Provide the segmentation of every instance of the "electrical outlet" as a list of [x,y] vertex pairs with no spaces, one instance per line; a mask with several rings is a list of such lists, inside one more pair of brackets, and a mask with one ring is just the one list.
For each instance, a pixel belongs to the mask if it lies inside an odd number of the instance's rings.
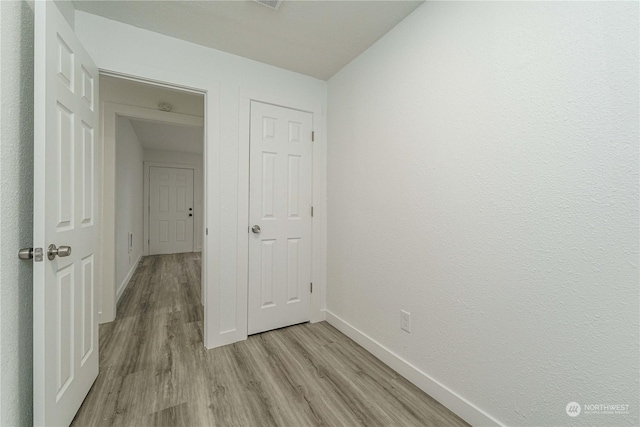
[[411,313],[407,312],[408,311],[401,310],[401,329],[409,333],[411,332]]

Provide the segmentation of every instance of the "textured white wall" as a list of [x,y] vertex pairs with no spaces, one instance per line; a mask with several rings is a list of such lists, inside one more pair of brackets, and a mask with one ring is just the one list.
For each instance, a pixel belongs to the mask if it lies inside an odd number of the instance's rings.
[[[427,2],[328,82],[328,248],[327,309],[495,418],[508,425],[638,425],[639,299],[638,260],[638,187],[639,51],[638,3],[572,2]],[[582,415],[572,420],[564,413],[567,402],[629,404],[630,416]],[[412,334],[400,331],[400,309],[412,313]]]
[[194,216],[195,220],[194,241],[196,251],[202,251],[203,225],[203,156],[198,154],[170,151],[144,149],[144,162],[153,162],[174,164],[189,165],[194,166]]
[[18,260],[17,251],[32,244],[33,216],[33,42],[34,21],[33,11],[28,3],[23,1],[0,1],[0,229],[0,245],[3,249],[0,253],[0,426],[32,425],[32,263]]
[[[116,121],[116,240],[116,282],[117,290],[116,295],[119,297],[127,284],[125,280],[132,270],[136,268],[136,263],[143,252],[143,170],[144,151],[128,118],[117,116]],[[128,236],[129,232],[133,233],[133,242],[132,251],[128,252]]]

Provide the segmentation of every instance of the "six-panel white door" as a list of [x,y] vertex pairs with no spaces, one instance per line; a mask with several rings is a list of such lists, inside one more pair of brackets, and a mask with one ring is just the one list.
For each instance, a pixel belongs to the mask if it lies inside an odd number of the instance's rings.
[[[101,149],[98,138],[98,70],[53,2],[37,1],[35,5],[34,142],[34,247],[44,249],[44,255],[40,260],[36,252],[33,273],[33,339],[34,425],[69,425],[98,374],[98,327],[96,296],[99,258],[98,208],[100,200],[99,185]],[[47,248],[51,245],[72,247],[70,255],[47,258]]]
[[312,195],[312,113],[256,102],[251,102],[250,155],[250,201],[249,264],[248,313],[248,333],[252,334],[308,321],[310,316],[311,247],[312,227],[311,209]]
[[165,167],[150,167],[149,178],[149,255],[190,252],[194,251],[194,224],[193,209],[194,173],[193,169]]

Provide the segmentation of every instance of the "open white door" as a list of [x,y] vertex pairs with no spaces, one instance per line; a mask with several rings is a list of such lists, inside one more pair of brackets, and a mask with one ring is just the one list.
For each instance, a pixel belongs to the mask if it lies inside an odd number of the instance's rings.
[[312,117],[311,113],[255,102],[251,102],[250,158],[250,218],[251,232],[249,238],[248,332],[253,334],[310,320],[312,207]]
[[[100,198],[98,184],[101,149],[98,143],[98,70],[68,24],[52,1],[35,1],[35,59],[34,212],[34,323],[33,327],[34,353],[34,424],[48,426],[69,425],[98,374],[98,326],[96,312],[96,286],[99,240],[97,217]],[[59,252],[47,249],[56,244]]]

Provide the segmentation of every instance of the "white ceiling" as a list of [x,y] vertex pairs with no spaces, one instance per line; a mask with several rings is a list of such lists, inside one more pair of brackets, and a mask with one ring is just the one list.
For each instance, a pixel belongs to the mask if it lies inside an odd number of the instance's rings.
[[144,149],[176,151],[199,154],[203,153],[203,127],[195,126],[178,125],[159,122],[135,119],[130,119],[131,124],[138,138]]
[[398,0],[386,1],[285,0],[276,11],[250,0],[222,1],[218,0],[200,1],[125,1],[113,0],[77,1],[72,2],[76,9],[160,33],[326,80],[365,50],[425,1]]
[[204,95],[196,93],[187,92],[168,87],[159,86],[100,74],[99,91],[99,98],[101,102],[109,102],[146,108],[151,109],[158,109],[159,103],[169,103],[172,107],[172,113],[202,117],[204,116]]

